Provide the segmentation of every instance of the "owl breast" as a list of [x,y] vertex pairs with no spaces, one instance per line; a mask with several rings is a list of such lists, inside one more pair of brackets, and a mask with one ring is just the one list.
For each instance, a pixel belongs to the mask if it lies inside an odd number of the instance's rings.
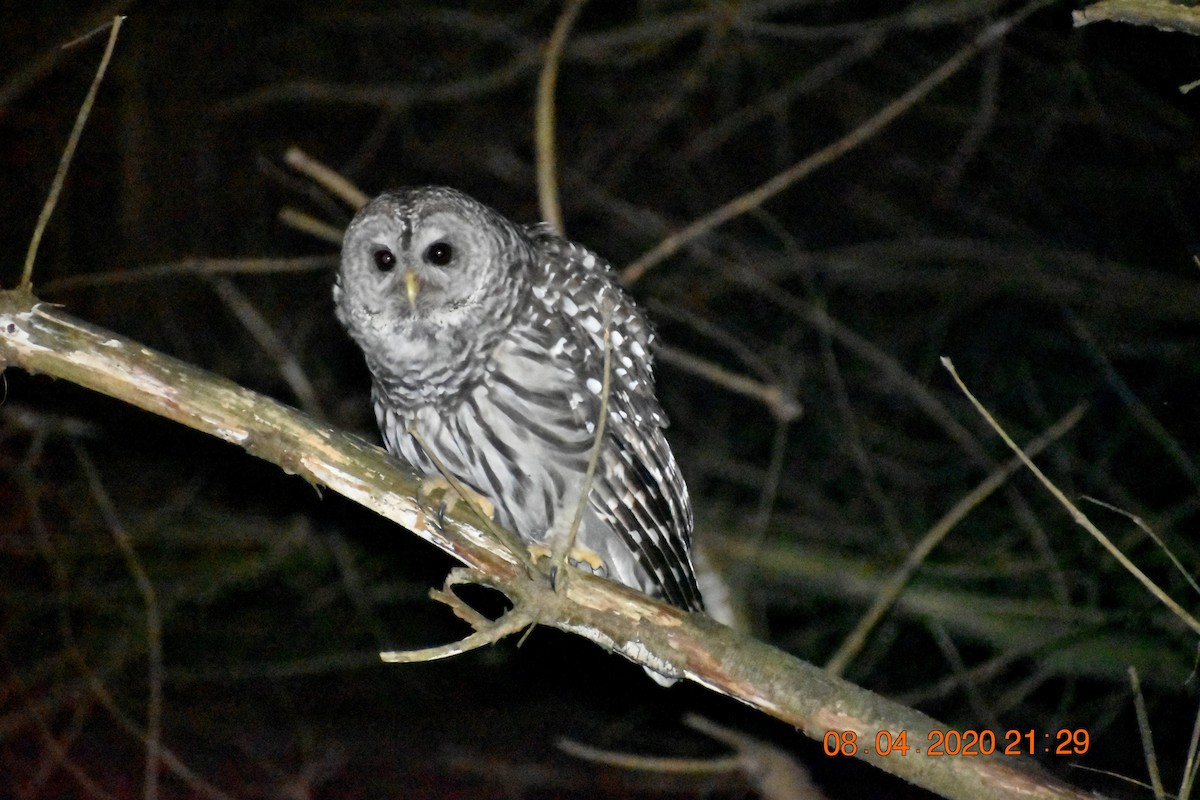
[[382,384],[375,385],[375,412],[388,449],[429,475],[438,475],[438,468],[408,431],[413,428],[447,470],[491,501],[497,508],[497,521],[531,542],[541,541],[562,521],[564,508],[574,510],[594,437],[578,420],[577,409],[588,400],[576,388],[580,379],[567,365],[545,357],[548,329],[517,325],[494,350],[478,380],[460,392],[455,403],[413,405],[401,402]]

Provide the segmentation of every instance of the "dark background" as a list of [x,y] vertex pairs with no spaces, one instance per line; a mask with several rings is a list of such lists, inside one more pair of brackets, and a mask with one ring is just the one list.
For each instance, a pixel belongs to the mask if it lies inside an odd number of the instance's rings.
[[[794,422],[670,363],[659,364],[659,390],[697,510],[699,538],[723,567],[761,636],[815,664],[827,660],[908,549],[1009,454],[953,386],[937,357],[950,356],[970,386],[1019,442],[1027,442],[1081,401],[1087,416],[1038,462],[1073,500],[1090,495],[1141,517],[1191,576],[1197,568],[1200,323],[1197,102],[1178,88],[1200,78],[1199,43],[1188,35],[1107,23],[1072,29],[1069,3],[1043,8],[872,140],[660,264],[630,289],[655,318],[664,343],[779,388],[805,408]],[[630,772],[575,760],[553,747],[559,737],[651,756],[711,757],[726,750],[680,722],[693,711],[768,741],[807,764],[829,796],[922,796],[868,767],[827,757],[797,733],[690,685],[662,691],[630,663],[549,629],[435,665],[381,666],[376,651],[449,642],[465,630],[426,595],[452,563],[413,536],[236,449],[68,385],[8,369],[0,414],[0,790],[31,798],[141,795],[147,680],[146,607],[111,531],[119,523],[152,581],[163,623],[163,742],[192,773],[163,768],[163,797],[366,797],[757,796],[738,773],[676,775]],[[117,7],[129,15],[36,265],[35,290],[79,315],[374,438],[362,359],[333,319],[329,290],[337,248],[278,222],[287,206],[343,227],[352,212],[283,165],[283,151],[297,145],[371,193],[400,184],[447,183],[522,221],[536,221],[532,106],[543,47],[559,4],[380,3],[205,6],[128,2],[112,6],[42,3],[4,9],[0,37],[0,186],[5,287],[15,285],[28,238],[104,44],[104,32],[64,52],[58,46],[106,21]],[[844,135],[1021,5],[980,0],[960,3],[780,2],[593,2],[583,9],[558,79],[558,151],[566,231],[622,267],[674,231]],[[1138,668],[1168,792],[1178,785],[1195,714],[1194,638],[1022,471],[953,529],[849,668],[848,678],[963,728],[1089,731],[1088,754],[1038,760],[1077,785],[1131,798],[1148,794],[1114,776],[1146,779],[1126,668]],[[1084,502],[1084,508],[1135,562],[1188,609],[1198,605],[1184,575],[1130,519]],[[152,270],[188,259],[286,259],[318,257],[307,269],[224,274],[213,263],[165,274]],[[291,378],[235,312],[239,297],[265,321],[304,379]]]

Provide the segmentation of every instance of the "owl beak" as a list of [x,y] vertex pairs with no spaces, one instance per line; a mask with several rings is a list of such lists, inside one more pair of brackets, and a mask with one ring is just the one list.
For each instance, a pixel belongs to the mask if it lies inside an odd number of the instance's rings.
[[404,282],[406,294],[411,307],[415,312],[415,305],[417,296],[420,286],[418,277],[413,270],[409,269],[404,272]]

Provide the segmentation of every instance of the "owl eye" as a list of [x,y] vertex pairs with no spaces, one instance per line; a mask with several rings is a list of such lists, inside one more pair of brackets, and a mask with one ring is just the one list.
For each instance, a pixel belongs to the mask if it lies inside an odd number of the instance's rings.
[[373,261],[378,270],[382,272],[387,272],[393,269],[396,264],[396,258],[390,250],[384,249],[373,252]]
[[452,247],[448,243],[439,241],[432,244],[426,249],[423,257],[426,262],[436,266],[445,266],[449,264],[455,255]]

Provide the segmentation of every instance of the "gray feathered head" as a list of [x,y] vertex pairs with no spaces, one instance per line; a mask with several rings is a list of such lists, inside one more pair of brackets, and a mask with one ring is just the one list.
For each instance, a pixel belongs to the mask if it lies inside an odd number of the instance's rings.
[[437,340],[472,340],[484,347],[511,323],[514,312],[527,295],[532,248],[522,230],[488,207],[455,190],[443,186],[398,189],[377,197],[357,214],[346,230],[334,295],[338,318],[371,359],[386,367],[387,363],[435,356],[431,349]]

